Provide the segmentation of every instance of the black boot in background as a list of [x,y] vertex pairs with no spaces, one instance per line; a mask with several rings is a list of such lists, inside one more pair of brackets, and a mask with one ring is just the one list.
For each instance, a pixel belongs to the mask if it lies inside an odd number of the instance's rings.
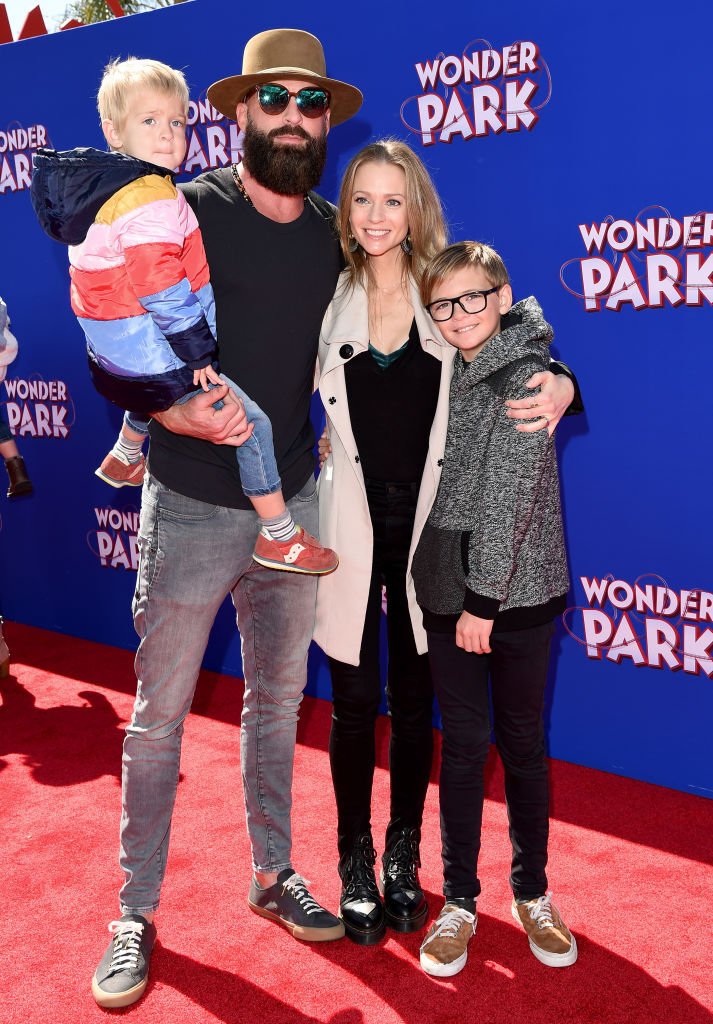
[[376,882],[374,867],[376,856],[371,835],[365,832],[357,840],[350,854],[340,860],[339,873],[342,880],[342,889],[339,915],[342,919],[347,936],[356,943],[362,945],[376,944],[383,936],[385,932],[384,909]]
[[10,664],[10,653],[4,638],[2,629],[3,623],[2,617],[0,619],[0,678],[7,678],[9,674]]
[[13,498],[25,494],[30,494],[33,490],[33,486],[26,470],[24,459],[18,455],[5,460],[5,465],[8,475],[10,485],[7,492],[7,498]]
[[428,906],[418,880],[420,831],[415,828],[405,827],[391,836],[382,859],[382,881],[386,922],[390,927],[399,932],[411,932],[420,929],[425,923],[428,912]]

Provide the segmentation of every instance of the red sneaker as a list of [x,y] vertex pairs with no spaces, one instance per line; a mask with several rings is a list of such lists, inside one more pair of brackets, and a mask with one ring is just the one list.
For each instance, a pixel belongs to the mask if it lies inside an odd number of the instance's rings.
[[252,558],[261,565],[279,570],[314,575],[326,575],[334,571],[339,563],[338,555],[332,550],[321,546],[318,540],[298,526],[296,535],[283,542],[269,539],[261,532],[258,537]]
[[143,454],[138,463],[130,463],[116,456],[112,453],[108,453],[102,462],[99,468],[95,470],[95,474],[106,483],[113,487],[131,486],[142,487],[146,466]]

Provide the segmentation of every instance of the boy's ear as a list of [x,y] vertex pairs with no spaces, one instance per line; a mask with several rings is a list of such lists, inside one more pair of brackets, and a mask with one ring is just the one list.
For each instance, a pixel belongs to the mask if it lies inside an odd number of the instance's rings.
[[105,119],[101,124],[102,130],[107,142],[112,149],[121,149],[122,143],[121,134],[115,127],[113,122],[109,119]]
[[513,303],[512,290],[510,284],[504,284],[501,288],[498,294],[499,300],[499,310],[501,316],[505,315],[511,308]]

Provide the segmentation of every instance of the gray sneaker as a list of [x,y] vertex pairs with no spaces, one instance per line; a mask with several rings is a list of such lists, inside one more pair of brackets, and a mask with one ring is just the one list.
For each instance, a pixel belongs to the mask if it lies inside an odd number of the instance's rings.
[[150,959],[156,936],[156,927],[137,914],[130,914],[110,923],[109,930],[114,936],[94,975],[92,982],[92,993],[98,1005],[107,1008],[117,1008],[131,1005],[141,997],[147,985]]
[[327,941],[339,939],[346,933],[342,921],[322,907],[311,895],[307,887],[308,883],[291,868],[287,868],[279,873],[277,883],[263,890],[256,885],[254,879],[251,883],[248,899],[248,905],[255,913],[281,924],[296,938],[305,941]]

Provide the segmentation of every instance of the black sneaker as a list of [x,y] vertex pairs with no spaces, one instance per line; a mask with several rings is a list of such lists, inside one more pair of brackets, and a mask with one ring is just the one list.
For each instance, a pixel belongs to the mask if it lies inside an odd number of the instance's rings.
[[321,906],[310,894],[305,880],[291,868],[286,868],[278,874],[277,883],[263,890],[256,885],[254,879],[251,883],[248,899],[248,906],[256,913],[280,924],[292,933],[294,937],[304,941],[327,941],[339,939],[344,936],[344,927],[341,921]]
[[109,930],[114,936],[92,979],[92,993],[98,1005],[107,1008],[117,1008],[131,1005],[141,997],[147,985],[150,959],[156,936],[156,927],[139,914],[126,914],[118,921],[110,922]]
[[340,901],[339,914],[343,921],[347,936],[356,943],[362,945],[372,945],[381,940],[385,932],[384,908],[376,882],[374,867],[376,858],[371,835],[365,833],[358,838],[350,855],[340,861],[339,872],[343,886]]
[[391,837],[384,854],[381,878],[383,890],[386,921],[391,928],[402,933],[419,930],[425,923],[428,912],[428,906],[418,878],[418,869],[420,865],[419,846],[420,834],[418,829],[405,827]]

